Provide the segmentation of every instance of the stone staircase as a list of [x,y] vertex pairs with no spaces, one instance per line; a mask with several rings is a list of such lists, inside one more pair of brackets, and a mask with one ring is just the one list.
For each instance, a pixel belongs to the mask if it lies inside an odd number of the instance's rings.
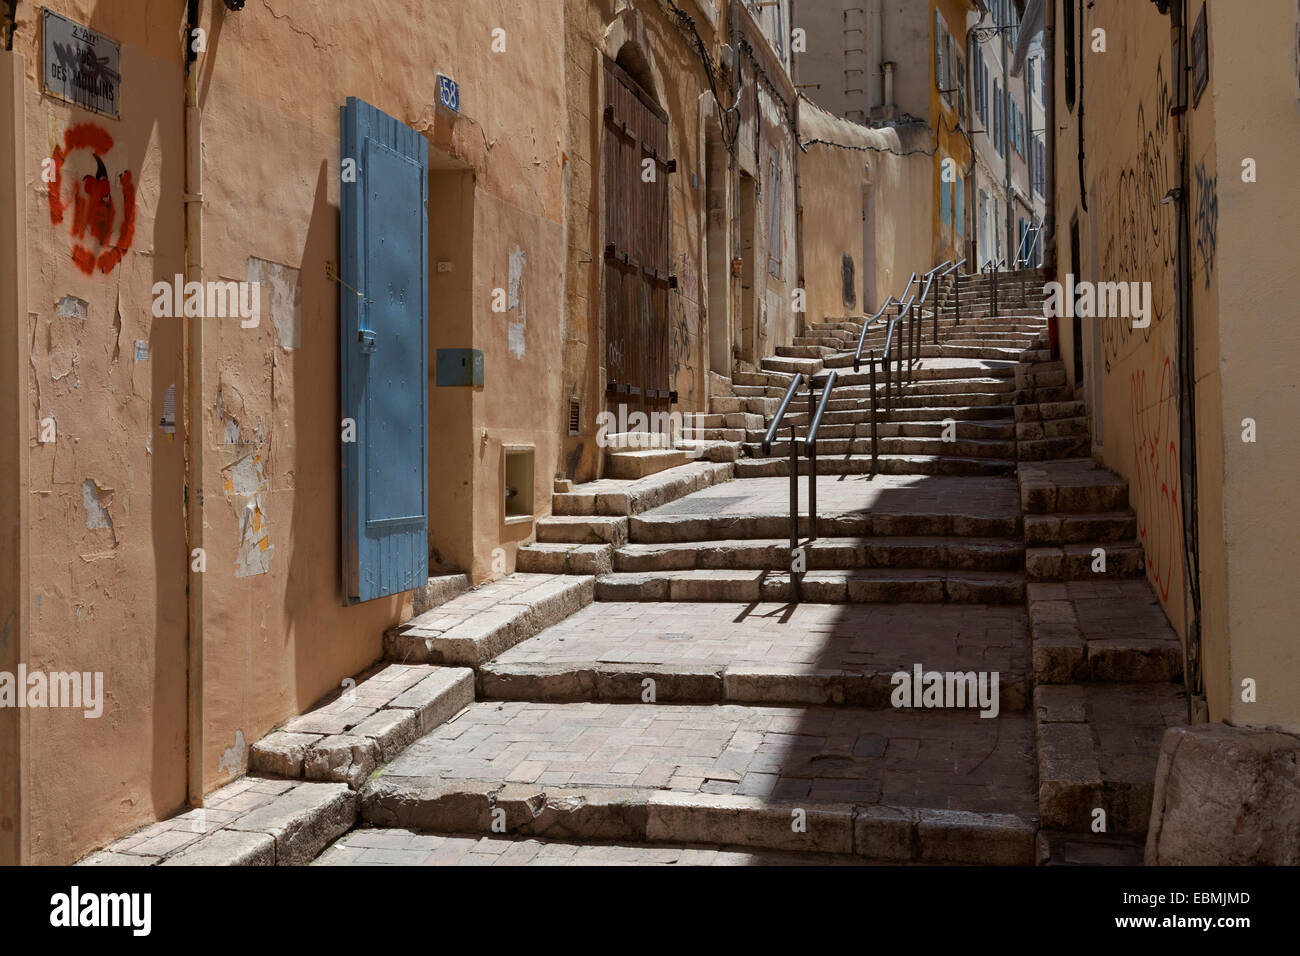
[[[869,379],[851,368],[860,324],[830,317],[716,395],[686,440],[730,443],[743,453],[736,461],[692,461],[649,474],[556,487],[551,515],[537,521],[537,543],[519,549],[521,571],[582,576],[581,606],[548,626],[450,655],[436,635],[405,629],[400,658],[464,665],[474,669],[476,699],[465,711],[421,737],[371,777],[360,798],[364,828],[347,835],[321,862],[366,862],[367,847],[393,846],[410,859],[684,861],[1001,863],[1131,862],[1148,810],[1160,731],[1186,718],[1179,685],[1181,651],[1146,583],[1125,482],[1091,462],[1086,413],[1047,352],[1044,321],[1004,276],[996,316],[983,278],[962,278],[962,321],[957,324],[946,288],[939,308],[940,344],[933,344],[934,317],[889,419],[878,421],[879,468],[871,469]],[[794,372],[818,376],[829,368],[840,375],[819,435],[817,536],[807,520],[807,467],[800,456],[800,518],[790,527],[787,433],[761,458],[761,437]],[[800,439],[809,420],[802,403],[786,419]],[[1038,273],[1018,277],[1033,291]]]

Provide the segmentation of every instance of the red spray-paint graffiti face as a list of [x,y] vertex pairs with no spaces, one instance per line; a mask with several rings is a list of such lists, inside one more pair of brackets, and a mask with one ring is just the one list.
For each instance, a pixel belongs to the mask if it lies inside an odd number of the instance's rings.
[[81,271],[89,275],[97,268],[105,275],[117,266],[133,242],[135,219],[135,189],[131,170],[125,170],[119,177],[122,207],[121,225],[115,242],[113,236],[117,215],[112,183],[103,159],[113,147],[113,139],[107,131],[92,122],[71,126],[65,133],[64,144],[54,150],[54,179],[49,188],[50,220],[55,226],[62,223],[67,209],[64,194],[64,167],[70,156],[80,150],[88,151],[94,163],[94,170],[73,181],[71,197],[73,215],[70,229],[73,241],[72,258]]

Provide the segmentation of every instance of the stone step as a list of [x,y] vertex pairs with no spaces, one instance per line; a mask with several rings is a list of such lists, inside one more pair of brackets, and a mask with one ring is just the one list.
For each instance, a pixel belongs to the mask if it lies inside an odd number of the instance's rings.
[[805,853],[850,854],[881,861],[1026,864],[1034,859],[1033,727],[1026,715],[1007,712],[992,720],[961,711],[933,714],[856,708],[622,703],[605,704],[490,701],[474,705],[462,717],[420,740],[369,782],[362,803],[362,816],[370,825],[436,832],[672,844],[695,843]]
[[[879,435],[876,443],[878,454],[924,456],[945,456],[959,458],[990,459],[1014,459],[1017,454],[1017,442],[1007,440],[971,439],[959,438],[949,441],[940,437]],[[825,438],[818,435],[817,446],[819,471],[822,463],[844,455],[869,457],[873,451],[870,437],[847,439]],[[773,442],[766,457],[759,442],[750,442],[743,446],[746,454],[756,460],[763,458],[788,458],[790,451],[789,440]],[[801,457],[804,453],[803,443],[796,441],[796,451]]]
[[1086,431],[1081,434],[1032,440],[1022,440],[1017,443],[1017,456],[1019,460],[1036,462],[1076,458],[1088,453],[1091,446],[1090,434]]
[[1135,539],[1137,531],[1136,517],[1131,508],[1117,511],[1079,514],[1032,514],[1024,516],[1024,531],[1026,543],[1031,546],[1040,546],[1074,544],[1093,542],[1106,544],[1114,542],[1129,542]]
[[822,370],[822,362],[820,358],[796,358],[766,357],[760,362],[762,370],[789,373],[816,374]]
[[516,554],[516,567],[518,571],[534,573],[580,575],[599,575],[609,573],[613,567],[614,546],[606,544],[535,543],[521,546]]
[[1032,639],[1035,680],[1040,684],[1060,684],[1075,681],[1098,681],[1169,684],[1183,680],[1182,646],[1145,579],[1115,579],[1101,582],[1083,581],[1026,584],[1026,593]]
[[82,861],[82,865],[294,866],[308,864],[332,842],[355,825],[360,805],[358,795],[345,784],[275,780],[246,775],[206,795],[204,805],[145,827]]
[[321,866],[526,866],[677,866],[870,866],[874,862],[849,854],[798,853],[706,844],[614,842],[594,839],[584,842],[562,839],[543,839],[510,835],[433,834],[402,828],[361,827],[337,839],[313,864]]
[[[958,422],[989,422],[995,424],[1011,421],[1016,405],[983,405],[967,407],[934,407],[923,405],[904,407],[900,404],[889,415],[889,421],[896,425],[902,423],[932,423],[952,419]],[[867,427],[865,433],[859,432],[858,437],[870,437],[870,404],[866,402],[865,407],[855,407],[839,410],[827,409],[822,418],[823,427],[851,425]],[[788,435],[787,426],[792,424],[802,430],[810,419],[806,412],[787,411],[781,430]],[[765,435],[766,425],[761,423],[745,432],[748,437]],[[885,412],[882,395],[878,406],[879,428],[886,427]]]
[[[1093,543],[1074,543],[1053,547],[1028,547],[1025,552],[1025,572],[1028,581],[1099,580],[1120,577],[1139,577],[1144,574],[1145,562],[1141,546],[1134,541],[1125,542]],[[1093,566],[1104,556],[1105,571],[1094,571]],[[1100,550],[1105,555],[1096,554]]]
[[385,633],[384,638],[385,658],[396,662],[476,666],[592,602],[594,595],[594,578],[590,576],[571,576],[556,574],[517,573],[478,588]]
[[[1009,475],[1016,473],[1016,461],[1009,459],[1002,459],[928,455],[904,455],[882,454],[878,456],[878,469],[874,469],[870,454],[819,458],[817,466],[819,475],[862,475],[876,473],[897,475],[912,474],[958,476],[982,476]],[[735,463],[737,478],[789,476],[789,458],[772,457],[740,460]],[[808,460],[801,456],[798,461],[799,475],[808,474]]]
[[1121,511],[1128,508],[1128,486],[1125,480],[1087,458],[1078,458],[1049,462],[1023,463],[1018,468],[1022,510],[1028,514],[1093,513]]
[[[893,536],[987,537],[1004,538],[1019,534],[1019,516],[978,513],[972,507],[968,512],[894,513],[879,511],[870,513],[820,514],[818,518],[818,534],[832,538],[862,536],[884,537]],[[790,519],[788,515],[730,514],[699,516],[689,515],[653,514],[633,518],[630,538],[637,544],[664,544],[708,541],[766,539],[789,541]],[[799,534],[806,537],[809,532],[808,515],[801,514],[798,523]]]
[[820,359],[827,355],[832,353],[832,350],[820,345],[796,345],[789,346],[779,346],[775,349],[777,357],[786,358]]
[[625,516],[643,512],[733,477],[733,465],[724,463],[692,462],[637,480],[604,479],[575,486],[572,492],[553,494],[553,513],[557,515],[592,515]]
[[1057,418],[1034,421],[1024,421],[1016,423],[1014,431],[1017,439],[1023,441],[1035,441],[1044,439],[1067,438],[1090,435],[1087,417],[1075,417],[1073,418]]
[[470,669],[427,665],[383,664],[356,677],[352,688],[335,692],[319,704],[253,744],[248,755],[248,770],[266,776],[343,783],[356,790],[376,767],[389,760],[417,738],[456,714],[474,700],[474,674]]
[[1015,420],[1019,423],[1024,422],[1044,422],[1060,419],[1086,418],[1086,407],[1083,401],[1064,401],[1062,402],[1016,405],[1014,409]]
[[[867,570],[810,571],[799,577],[800,600],[818,603],[888,603],[892,602],[1009,604],[1024,600],[1024,578],[1020,572],[875,569]],[[638,573],[614,573],[598,579],[595,598],[600,601],[792,601],[795,597],[789,574],[768,571],[688,570]]]
[[[930,536],[896,537],[827,538],[800,543],[808,571],[871,568],[959,569],[1020,571],[1024,566],[1024,545],[1016,539]],[[696,569],[789,571],[792,559],[789,539],[761,539],[745,538],[683,542],[625,545],[614,553],[614,570],[621,572],[647,572]]]
[[584,515],[554,515],[538,518],[535,524],[538,542],[547,543],[584,544],[606,544],[621,545],[627,541],[628,518],[624,516]]
[[605,455],[606,477],[618,479],[637,479],[653,475],[684,464],[691,460],[687,451],[677,448],[611,451]]
[[[1013,441],[1015,437],[1015,425],[1011,418],[962,420],[949,416],[936,416],[933,420],[915,419],[877,423],[876,432],[879,438],[940,438],[948,428],[953,427],[956,439]],[[830,413],[824,415],[818,432],[819,448],[821,440],[859,438],[870,439],[872,431],[869,415],[865,421],[851,413],[840,413],[835,420],[830,420]],[[807,438],[806,415],[801,420],[788,422],[794,428],[797,440]],[[744,431],[745,440],[751,444],[760,442],[766,433],[762,429]],[[782,427],[780,434],[788,441],[789,429]]]
[[1186,695],[1177,684],[1089,683],[1060,685],[1038,685],[1034,694],[1038,764],[1038,804],[1042,827],[1058,831],[1091,833],[1099,809],[1105,813],[1106,833],[1139,836],[1147,833],[1154,793],[1156,766],[1162,738],[1168,728],[1188,723]]
[[443,604],[470,588],[470,577],[462,572],[429,577],[425,586],[412,590],[412,614],[418,615]]
[[[628,603],[594,604],[478,668],[479,699],[547,701],[639,702],[650,688],[656,703],[722,702],[785,705],[810,704],[890,709],[900,673],[912,681],[917,664],[926,672],[987,674],[982,703],[975,692],[964,697],[966,707],[995,713],[1026,710],[1030,696],[1028,631],[1023,607],[926,604],[880,605],[772,604]],[[975,642],[968,637],[976,632],[996,639]],[[943,708],[934,708],[921,713],[943,713]]]

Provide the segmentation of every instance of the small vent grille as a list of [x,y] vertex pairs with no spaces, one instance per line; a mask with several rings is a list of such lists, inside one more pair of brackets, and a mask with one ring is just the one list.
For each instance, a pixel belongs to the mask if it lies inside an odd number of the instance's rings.
[[581,405],[580,400],[571,397],[569,405],[569,415],[568,434],[571,436],[576,436],[580,434],[581,420]]

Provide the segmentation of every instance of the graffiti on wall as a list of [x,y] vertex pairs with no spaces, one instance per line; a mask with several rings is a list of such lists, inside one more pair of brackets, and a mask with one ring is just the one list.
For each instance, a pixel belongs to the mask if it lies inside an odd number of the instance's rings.
[[1170,357],[1165,355],[1155,393],[1149,393],[1147,370],[1133,371],[1131,379],[1132,429],[1134,449],[1135,479],[1131,485],[1139,535],[1153,582],[1162,604],[1168,601],[1174,583],[1183,581],[1183,540],[1179,482],[1180,478],[1178,446],[1179,417],[1175,391],[1176,372]]
[[1149,342],[1152,330],[1173,310],[1173,274],[1176,258],[1176,206],[1171,202],[1161,202],[1176,183],[1175,154],[1171,135],[1170,94],[1161,59],[1157,64],[1153,99],[1137,104],[1136,145],[1131,161],[1119,171],[1117,183],[1110,189],[1099,185],[1098,195],[1113,195],[1115,201],[1107,205],[1100,231],[1106,240],[1100,263],[1101,277],[1108,281],[1150,281],[1152,285],[1151,322],[1145,329],[1134,329],[1129,317],[1113,316],[1102,319],[1101,334],[1106,372],[1112,371],[1112,361],[1125,352],[1133,335],[1138,332]]
[[134,181],[129,168],[117,176],[117,197],[105,160],[115,144],[112,137],[101,125],[87,122],[74,125],[66,130],[63,143],[53,150],[53,176],[48,191],[50,220],[55,227],[62,224],[70,211],[71,256],[78,268],[87,275],[111,272],[130,248],[134,237],[136,197]]
[[1211,174],[1203,160],[1195,167],[1195,199],[1193,209],[1193,228],[1197,257],[1207,291],[1210,287],[1211,275],[1214,267],[1217,242],[1218,208],[1217,193],[1217,174]]

